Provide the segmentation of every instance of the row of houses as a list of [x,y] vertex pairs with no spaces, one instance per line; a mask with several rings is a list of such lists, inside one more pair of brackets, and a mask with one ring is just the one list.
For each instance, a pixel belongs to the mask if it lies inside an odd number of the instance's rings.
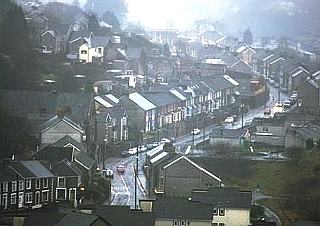
[[78,196],[82,178],[82,171],[72,163],[65,159],[48,168],[39,161],[13,161],[5,160],[1,162],[0,185],[0,212],[13,211],[17,211],[25,209],[31,209],[40,208],[54,202],[59,202],[68,203],[74,206],[80,201]]
[[1,209],[8,211],[13,209],[38,208],[53,202],[67,202],[74,206],[79,202],[80,189],[86,186],[91,177],[91,173],[95,165],[95,160],[89,157],[87,148],[84,142],[84,137],[85,133],[81,127],[65,116],[56,116],[40,125],[40,136],[41,144],[33,155],[33,160],[23,161],[17,161],[3,160],[1,163],[0,184],[0,201]]

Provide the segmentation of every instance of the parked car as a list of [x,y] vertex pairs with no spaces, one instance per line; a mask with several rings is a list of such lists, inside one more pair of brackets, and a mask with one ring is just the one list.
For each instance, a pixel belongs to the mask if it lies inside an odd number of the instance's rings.
[[192,130],[191,133],[191,134],[196,135],[200,133],[200,129],[196,128]]
[[123,157],[127,157],[131,155],[127,150],[123,151],[122,150],[121,156]]
[[292,107],[291,106],[291,104],[290,100],[285,100],[283,103],[283,107],[288,108]]
[[268,80],[270,85],[274,85],[275,83],[275,81],[269,78]]
[[231,116],[230,116],[226,118],[224,122],[227,123],[234,123],[234,118]]
[[114,171],[111,169],[105,169],[107,170],[103,170],[104,175],[105,177],[113,179],[114,175]]
[[270,115],[271,113],[271,109],[270,108],[266,108],[264,111],[264,115]]
[[288,93],[288,89],[284,87],[281,87],[281,92],[286,93]]
[[275,104],[276,107],[283,107],[283,103],[281,101],[277,101]]
[[147,146],[143,145],[142,145],[140,146],[139,147],[139,152],[144,152],[148,150]]
[[170,143],[170,139],[166,138],[162,138],[160,141],[161,145],[163,143]]
[[132,148],[128,149],[128,153],[131,155],[133,155],[137,153],[137,147]]
[[279,88],[280,87],[279,83],[275,83],[274,86],[275,88]]

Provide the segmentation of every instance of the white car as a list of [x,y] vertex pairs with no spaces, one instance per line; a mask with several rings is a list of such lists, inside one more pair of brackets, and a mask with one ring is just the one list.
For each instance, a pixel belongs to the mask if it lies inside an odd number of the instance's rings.
[[228,117],[223,121],[226,123],[234,123],[234,118],[230,116]]
[[137,147],[133,147],[135,148],[130,148],[128,151],[129,154],[132,155],[136,154],[137,152]]
[[292,107],[291,106],[291,102],[289,100],[285,100],[283,103],[283,107],[288,108]]
[[192,130],[191,133],[192,134],[196,135],[200,133],[200,129],[196,128]]
[[160,142],[161,144],[166,143],[170,143],[171,141],[167,138],[162,138]]

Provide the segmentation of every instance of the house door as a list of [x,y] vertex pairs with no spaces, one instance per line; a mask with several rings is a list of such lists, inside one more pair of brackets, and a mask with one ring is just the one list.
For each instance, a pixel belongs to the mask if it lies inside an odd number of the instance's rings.
[[7,209],[8,205],[7,196],[7,194],[3,194],[2,197],[2,204],[4,207],[4,209]]
[[73,203],[74,204],[76,204],[76,189],[74,188],[70,188],[69,191],[69,201]]
[[36,192],[35,197],[35,205],[39,205],[40,203],[40,192]]
[[18,198],[18,207],[21,208],[23,207],[24,195],[24,193],[22,192],[20,192]]

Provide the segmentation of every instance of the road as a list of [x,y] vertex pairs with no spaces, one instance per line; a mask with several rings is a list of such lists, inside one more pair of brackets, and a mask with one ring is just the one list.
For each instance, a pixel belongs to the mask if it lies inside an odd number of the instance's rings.
[[[111,181],[111,197],[110,204],[115,205],[130,206],[131,208],[135,208],[135,176],[136,156],[130,156],[125,158],[112,158],[108,159],[105,165],[106,169],[113,169],[114,173],[114,177]],[[146,197],[146,188],[145,190],[146,179],[142,168],[144,164],[145,158],[145,153],[140,153],[138,159],[138,175],[137,186],[137,206],[138,204],[138,200]],[[117,172],[117,166],[124,165],[125,167],[125,171],[123,174]],[[108,204],[109,202],[104,203]]]
[[[114,173],[114,178],[112,179],[111,198],[110,202],[106,202],[105,204],[118,205],[124,205],[129,206],[134,209],[135,205],[135,181],[134,168],[136,164],[136,156],[131,156],[124,158],[112,158],[108,159],[104,166],[108,169],[113,169]],[[140,153],[138,159],[139,170],[138,171],[138,179],[137,200],[141,199],[146,197],[146,178],[142,169],[145,159],[145,153]],[[177,138],[174,144],[178,152],[185,154],[187,147],[193,145],[193,136],[191,133]],[[263,117],[264,110],[264,106],[255,109],[251,109],[248,113],[244,114],[243,121],[244,119],[244,124],[251,122],[254,117]],[[200,133],[194,136],[194,144],[197,144],[205,140],[209,139],[209,133],[218,125],[207,126],[204,132],[202,128]],[[270,96],[269,100],[266,105],[270,108],[275,109],[274,105],[278,97],[278,90],[273,87],[270,87]],[[234,129],[241,128],[241,119],[233,124],[224,124],[224,128]],[[124,165],[125,167],[125,172],[121,174],[117,172],[117,166]],[[288,96],[280,92],[280,100],[288,99]]]

